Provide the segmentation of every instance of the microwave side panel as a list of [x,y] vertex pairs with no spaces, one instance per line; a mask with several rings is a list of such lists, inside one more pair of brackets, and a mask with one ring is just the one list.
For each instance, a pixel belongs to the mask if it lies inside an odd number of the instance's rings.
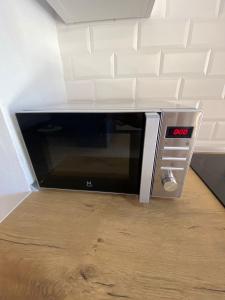
[[30,187],[31,191],[36,191],[40,190],[40,188],[38,180],[33,166],[31,158],[24,139],[23,126],[24,126],[23,121],[23,116],[28,114],[25,112],[19,112],[15,114],[16,118],[17,126],[17,132],[19,139],[21,143],[22,151],[23,149],[24,158],[23,158],[28,166],[28,171],[33,181],[33,182],[30,183]]
[[140,203],[148,203],[150,199],[150,194],[153,175],[154,164],[155,158],[156,149],[158,134],[160,119],[160,115],[157,113],[150,112],[145,114],[146,117],[145,134],[143,150],[142,166],[141,177],[140,188],[139,199]]
[[[176,198],[181,196],[186,175],[189,168],[194,146],[202,117],[202,112],[195,110],[188,110],[186,111],[166,111],[162,113],[157,151],[155,165],[155,170],[151,193],[152,197],[172,198]],[[169,134],[169,128],[176,130],[187,130],[191,130],[191,135],[183,137],[181,136],[174,137]]]

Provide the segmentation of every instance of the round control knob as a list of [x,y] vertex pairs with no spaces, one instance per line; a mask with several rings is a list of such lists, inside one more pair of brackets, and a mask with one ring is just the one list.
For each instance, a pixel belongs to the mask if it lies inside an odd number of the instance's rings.
[[177,182],[171,170],[169,170],[162,180],[162,183],[165,191],[170,192],[176,191],[176,190],[178,186]]

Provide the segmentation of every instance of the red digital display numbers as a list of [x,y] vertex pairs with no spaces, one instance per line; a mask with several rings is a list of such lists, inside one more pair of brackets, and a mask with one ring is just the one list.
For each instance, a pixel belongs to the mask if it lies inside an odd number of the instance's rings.
[[175,136],[180,135],[181,136],[185,136],[189,133],[189,129],[185,128],[185,129],[176,128],[174,129],[173,130],[173,135]]
[[191,138],[193,130],[193,127],[167,127],[166,136],[166,138]]

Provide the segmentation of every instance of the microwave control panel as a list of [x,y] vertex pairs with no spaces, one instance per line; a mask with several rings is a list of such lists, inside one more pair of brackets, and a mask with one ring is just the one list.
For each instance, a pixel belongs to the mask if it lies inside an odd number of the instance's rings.
[[162,112],[161,116],[158,139],[157,151],[155,161],[155,170],[151,193],[152,197],[160,197],[169,198],[180,197],[182,192],[185,178],[191,160],[194,143],[196,139],[200,123],[202,116],[202,112],[194,110],[189,110],[185,111],[166,111]]

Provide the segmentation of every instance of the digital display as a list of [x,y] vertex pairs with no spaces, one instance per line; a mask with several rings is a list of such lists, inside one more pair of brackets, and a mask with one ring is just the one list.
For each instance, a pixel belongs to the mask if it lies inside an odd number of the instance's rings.
[[167,127],[166,136],[166,138],[191,138],[193,130],[194,127]]

